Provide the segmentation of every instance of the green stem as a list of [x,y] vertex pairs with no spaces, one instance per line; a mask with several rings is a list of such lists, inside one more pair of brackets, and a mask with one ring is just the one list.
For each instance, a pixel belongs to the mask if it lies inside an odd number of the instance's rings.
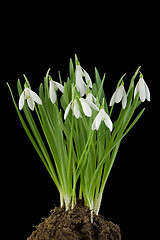
[[70,142],[69,147],[69,156],[68,165],[67,178],[69,190],[69,194],[71,192],[72,186],[72,175],[71,171],[73,166],[72,161],[72,156],[73,140],[73,115],[72,113],[71,128]]

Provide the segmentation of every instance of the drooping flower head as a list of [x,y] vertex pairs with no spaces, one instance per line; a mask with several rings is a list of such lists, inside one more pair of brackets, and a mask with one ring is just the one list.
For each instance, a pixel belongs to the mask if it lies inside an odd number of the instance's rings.
[[111,130],[112,132],[113,126],[112,122],[108,114],[105,112],[104,107],[104,97],[103,100],[101,108],[99,111],[92,124],[92,130],[98,130],[102,121],[104,121],[105,125],[109,128],[110,132]]
[[27,100],[27,103],[30,109],[33,111],[34,109],[35,102],[39,104],[42,104],[42,102],[39,96],[33,91],[27,87],[25,87],[25,88],[21,95],[20,94],[19,103],[19,108],[21,111],[24,105],[24,101]]
[[122,108],[125,109],[127,102],[127,95],[123,85],[120,85],[113,94],[111,100],[110,99],[110,103],[109,105],[111,106],[115,104],[113,103],[120,103],[118,102],[122,101]]
[[104,121],[105,125],[109,128],[110,131],[112,131],[113,126],[112,122],[110,118],[103,108],[102,107],[99,111],[99,112],[95,118],[92,125],[92,130],[98,130],[102,121]]
[[55,103],[57,98],[56,91],[58,88],[63,94],[64,90],[64,87],[59,83],[52,80],[50,80],[49,93],[49,95],[50,99],[53,104]]
[[[99,108],[90,100],[86,98],[81,98],[83,97],[79,98],[80,104],[81,102],[82,109],[84,113],[87,117],[91,117],[92,115],[92,109],[97,110],[95,111],[99,111]],[[73,98],[71,102],[68,105],[65,111],[64,116],[64,118],[65,120],[70,110],[71,108],[73,112],[73,114],[78,120],[79,117],[83,117],[81,115],[80,108],[78,104],[77,99],[75,99]]]
[[[76,87],[81,96],[84,96],[86,93],[87,87],[87,83],[90,89],[91,87],[92,89],[92,83],[91,79],[89,75],[80,65],[77,59],[76,62],[76,68],[75,73],[76,83]],[[83,78],[84,76],[84,80]]]
[[144,102],[146,98],[149,102],[150,100],[150,92],[148,87],[146,83],[143,78],[143,76],[144,75],[140,74],[140,78],[135,88],[134,93],[134,99],[139,91],[139,95],[141,102]]

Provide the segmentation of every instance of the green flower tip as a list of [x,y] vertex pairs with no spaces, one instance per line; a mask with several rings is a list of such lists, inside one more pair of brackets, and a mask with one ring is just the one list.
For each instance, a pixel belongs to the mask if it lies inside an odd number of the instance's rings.
[[75,56],[75,61],[76,65],[80,65],[80,61],[79,63],[76,53]]
[[143,78],[143,75],[140,71],[140,78]]
[[29,87],[28,86],[27,82],[25,82],[24,87],[25,88]]
[[52,78],[49,74],[49,81],[52,81]]

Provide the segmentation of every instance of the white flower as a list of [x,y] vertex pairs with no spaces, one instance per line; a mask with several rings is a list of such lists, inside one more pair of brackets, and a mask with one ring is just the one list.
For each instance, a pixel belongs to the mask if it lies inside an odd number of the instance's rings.
[[91,117],[92,113],[91,107],[92,108],[97,111],[99,111],[99,108],[90,100],[86,98],[87,99],[81,98],[79,100],[81,103],[83,111],[86,116]]
[[73,115],[78,119],[80,117],[82,117],[80,111],[79,106],[76,99],[75,99],[71,101],[68,105],[65,111],[64,116],[64,121],[68,115],[68,114],[71,108],[73,111]]
[[[76,87],[78,91],[79,91],[81,96],[84,96],[85,93],[86,95],[87,85],[89,82],[89,87],[92,88],[92,83],[91,79],[89,75],[80,65],[76,65],[75,75],[76,81]],[[84,83],[83,77],[85,78],[85,82]]]
[[57,98],[56,91],[55,90],[59,89],[63,94],[64,90],[64,87],[59,83],[52,80],[50,80],[49,92],[49,96],[52,103],[54,104],[55,103]]
[[123,85],[122,85],[118,87],[114,93],[110,101],[110,105],[109,103],[110,106],[114,105],[114,103],[120,103],[118,102],[122,101],[122,108],[125,109],[127,102],[127,95]]
[[140,78],[135,88],[134,93],[134,99],[139,91],[139,95],[141,102],[144,102],[146,98],[149,102],[150,100],[150,92],[148,87],[143,78]]
[[106,113],[104,109],[100,109],[99,113],[98,113],[93,122],[92,126],[92,130],[98,130],[102,120],[103,120],[105,124],[110,130],[111,131],[112,131],[113,125],[111,120],[107,113]]
[[[87,102],[89,106],[93,109],[97,111],[99,111],[99,104],[97,103],[97,99],[94,97],[92,93],[88,93],[86,99]],[[94,101],[96,104],[93,103],[93,99]]]
[[[80,98],[79,100],[82,106],[82,108],[84,113],[87,117],[91,117],[92,113],[92,109],[97,110],[95,111],[99,111],[99,108],[92,102],[93,101],[89,99],[89,97],[85,99],[84,98]],[[78,119],[80,117],[82,117],[80,111],[79,106],[76,99],[73,100],[75,101],[72,100],[67,107],[64,114],[64,118],[65,120],[68,114],[70,109],[74,110],[73,111],[73,115]]]
[[19,99],[19,108],[21,111],[24,105],[24,101],[27,100],[27,103],[30,109],[33,110],[34,110],[34,102],[39,103],[37,104],[42,104],[42,102],[40,98],[37,94],[27,87],[26,87],[22,93]]

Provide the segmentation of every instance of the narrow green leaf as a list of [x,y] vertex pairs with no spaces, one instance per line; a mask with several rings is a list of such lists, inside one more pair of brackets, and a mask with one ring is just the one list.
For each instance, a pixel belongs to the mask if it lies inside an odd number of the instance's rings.
[[69,71],[71,83],[75,83],[75,73],[72,59],[70,59],[69,67]]
[[27,82],[28,87],[31,89],[31,86],[28,80],[28,79],[24,73],[23,75],[24,77],[26,82]]
[[[105,102],[104,100],[104,105],[105,111],[108,113],[106,114],[110,114],[108,112],[108,106],[107,102],[103,88],[103,86],[106,74],[105,76],[105,73],[101,82],[101,79],[99,73],[96,67],[95,70],[95,78],[97,86],[96,91],[94,92],[95,96],[98,96],[98,100],[101,102],[104,97]],[[94,90],[94,86],[93,89]]]
[[140,70],[141,66],[139,66],[131,79],[130,85],[127,93],[128,94],[131,88],[134,87],[134,81],[139,72],[139,68]]
[[58,72],[60,83],[61,84],[63,85],[61,75],[59,70]]
[[144,107],[142,110],[134,120],[124,133],[123,136],[124,137],[131,129],[136,123],[139,119],[143,113],[145,109]]
[[27,135],[34,147],[36,151],[40,157],[46,168],[58,189],[59,191],[60,192],[61,192],[61,188],[59,184],[58,180],[56,176],[57,175],[53,173],[48,165],[48,164],[45,159],[40,149],[36,143],[33,137],[26,124],[25,123],[25,122],[18,108],[16,103],[11,89],[8,83],[7,84],[7,85],[10,91],[13,102],[19,118],[25,131]]

